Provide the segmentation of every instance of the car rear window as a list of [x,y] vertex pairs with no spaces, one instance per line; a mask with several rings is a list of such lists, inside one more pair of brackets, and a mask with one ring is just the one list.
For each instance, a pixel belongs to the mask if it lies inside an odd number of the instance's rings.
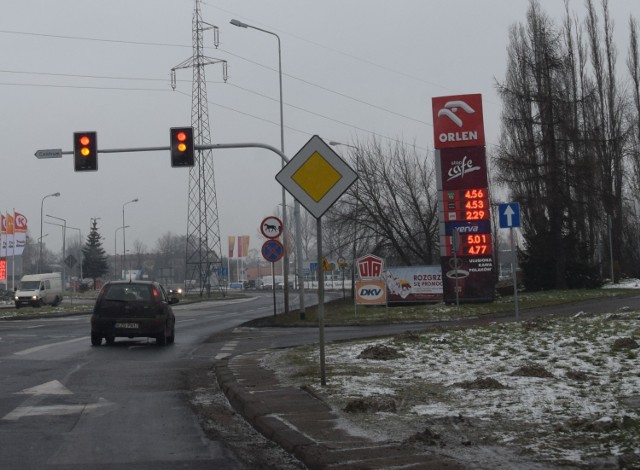
[[104,300],[131,301],[151,301],[151,295],[150,286],[145,285],[128,284],[124,285],[114,285],[108,286],[103,298]]

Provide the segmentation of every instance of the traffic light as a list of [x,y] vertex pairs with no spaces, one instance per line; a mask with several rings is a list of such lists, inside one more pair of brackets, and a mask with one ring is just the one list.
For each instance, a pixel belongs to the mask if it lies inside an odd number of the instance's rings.
[[74,132],[74,167],[75,171],[96,171],[98,166],[97,151],[97,133],[92,131],[88,132]]
[[170,140],[171,166],[175,167],[194,166],[194,150],[193,127],[182,127],[178,128],[170,128]]

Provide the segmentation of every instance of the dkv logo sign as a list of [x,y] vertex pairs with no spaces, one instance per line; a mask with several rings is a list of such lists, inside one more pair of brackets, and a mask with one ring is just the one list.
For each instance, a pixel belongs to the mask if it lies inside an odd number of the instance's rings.
[[358,304],[363,305],[386,304],[387,294],[386,283],[383,281],[369,280],[367,281],[358,281],[356,284],[356,300]]

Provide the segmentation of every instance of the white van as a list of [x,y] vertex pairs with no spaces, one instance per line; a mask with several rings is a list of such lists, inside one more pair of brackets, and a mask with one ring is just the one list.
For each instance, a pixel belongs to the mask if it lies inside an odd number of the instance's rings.
[[25,275],[20,279],[20,286],[16,291],[14,297],[16,309],[22,306],[30,306],[39,307],[43,305],[48,304],[55,306],[61,302],[63,297],[62,292],[62,285],[61,272],[49,273]]

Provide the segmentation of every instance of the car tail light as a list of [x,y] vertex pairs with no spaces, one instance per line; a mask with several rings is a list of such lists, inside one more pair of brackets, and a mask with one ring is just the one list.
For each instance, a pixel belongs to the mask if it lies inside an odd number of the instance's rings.
[[161,301],[161,299],[159,291],[155,288],[152,289],[153,300],[157,303]]

